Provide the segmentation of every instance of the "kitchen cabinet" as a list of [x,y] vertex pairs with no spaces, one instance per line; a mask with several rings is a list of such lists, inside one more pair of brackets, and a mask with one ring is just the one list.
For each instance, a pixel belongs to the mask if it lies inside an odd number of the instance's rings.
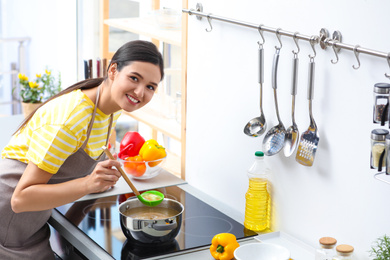
[[[180,65],[179,69],[166,67],[165,73],[167,77],[179,71],[180,80],[171,84],[179,84],[174,89],[180,90],[181,94],[180,100],[181,114],[181,121],[179,124],[175,119],[163,117],[158,109],[153,109],[148,106],[134,112],[130,113],[125,112],[124,114],[133,118],[138,121],[143,123],[150,127],[152,131],[152,138],[157,139],[157,134],[161,133],[165,136],[171,138],[180,143],[180,151],[178,155],[168,152],[167,162],[164,167],[171,172],[184,179],[185,177],[185,148],[186,103],[186,70],[187,26],[188,16],[182,14],[182,22],[181,29],[164,29],[157,25],[157,24],[152,16],[142,17],[109,19],[109,0],[102,0],[102,5],[101,42],[101,56],[109,60],[113,54],[109,52],[109,28],[114,28],[138,34],[143,37],[149,37],[153,43],[160,48],[171,45],[176,48],[180,48],[179,57],[165,57],[165,55],[171,51],[162,51],[164,58],[169,60],[176,59]],[[160,0],[152,0],[150,10],[160,9]],[[188,0],[182,0],[182,8],[188,8]],[[163,99],[167,97],[164,89],[159,94]],[[169,92],[172,101],[176,93]]]

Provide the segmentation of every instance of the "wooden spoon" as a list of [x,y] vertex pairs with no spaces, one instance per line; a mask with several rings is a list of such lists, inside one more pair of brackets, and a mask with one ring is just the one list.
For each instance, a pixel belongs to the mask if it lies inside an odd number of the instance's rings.
[[[164,194],[160,192],[152,190],[151,191],[147,191],[141,194],[139,192],[132,183],[126,174],[121,167],[116,167],[119,172],[120,172],[122,176],[140,201],[145,205],[153,207],[158,205],[162,202],[164,198]],[[105,145],[101,148],[103,149],[105,153],[110,159],[115,160],[115,159]],[[152,200],[146,199],[149,194],[151,198],[154,198],[159,197],[159,199],[154,199]]]

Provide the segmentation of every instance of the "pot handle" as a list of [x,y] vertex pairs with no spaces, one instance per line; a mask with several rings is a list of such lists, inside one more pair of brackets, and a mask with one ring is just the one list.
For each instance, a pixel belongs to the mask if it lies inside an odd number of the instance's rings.
[[175,223],[159,224],[152,224],[152,228],[158,231],[172,230],[176,228],[177,226],[177,222],[173,222]]

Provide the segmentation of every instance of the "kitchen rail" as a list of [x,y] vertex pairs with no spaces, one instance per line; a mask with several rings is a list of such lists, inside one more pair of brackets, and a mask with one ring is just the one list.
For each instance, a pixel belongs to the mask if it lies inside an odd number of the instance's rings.
[[[339,31],[335,31],[332,36],[334,38],[329,38],[328,31],[324,28],[320,30],[320,35],[312,35],[312,36],[301,34],[297,32],[292,32],[284,30],[280,28],[274,28],[262,25],[263,24],[258,25],[253,23],[246,22],[220,16],[209,13],[204,13],[202,4],[198,3],[195,9],[182,9],[182,13],[187,13],[190,15],[196,15],[197,19],[201,21],[202,17],[207,17],[210,27],[211,28],[206,29],[207,33],[212,31],[212,26],[211,21],[212,19],[233,24],[250,28],[257,29],[261,35],[264,41],[263,31],[274,33],[285,36],[291,37],[297,39],[308,41],[311,43],[320,44],[321,48],[325,50],[328,47],[332,47],[335,53],[336,57],[336,61],[331,60],[333,64],[337,63],[338,59],[337,53],[342,49],[353,51],[358,62],[359,66],[353,66],[354,69],[358,69],[360,66],[359,53],[362,53],[386,59],[390,68],[390,52],[387,53],[385,52],[364,48],[357,44],[353,45],[344,43],[341,42],[341,34]],[[390,73],[385,73],[385,76],[390,80]]]

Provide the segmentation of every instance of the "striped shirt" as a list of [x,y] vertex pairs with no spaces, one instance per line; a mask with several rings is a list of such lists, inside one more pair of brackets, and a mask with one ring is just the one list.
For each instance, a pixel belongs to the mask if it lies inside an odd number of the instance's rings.
[[[2,158],[6,158],[15,159],[26,163],[32,162],[41,169],[53,174],[57,172],[66,159],[80,148],[86,139],[88,126],[91,120],[94,107],[94,103],[80,90],[76,90],[72,92],[61,96],[49,102],[39,109],[37,111],[25,127],[18,133],[13,136],[8,144],[4,149],[2,153]],[[98,109],[97,110],[93,126],[85,151],[90,157],[96,160],[102,153],[102,146],[105,145],[110,119],[110,115],[106,115]],[[122,112],[118,111],[114,115],[112,129],[114,129],[116,121]]]

